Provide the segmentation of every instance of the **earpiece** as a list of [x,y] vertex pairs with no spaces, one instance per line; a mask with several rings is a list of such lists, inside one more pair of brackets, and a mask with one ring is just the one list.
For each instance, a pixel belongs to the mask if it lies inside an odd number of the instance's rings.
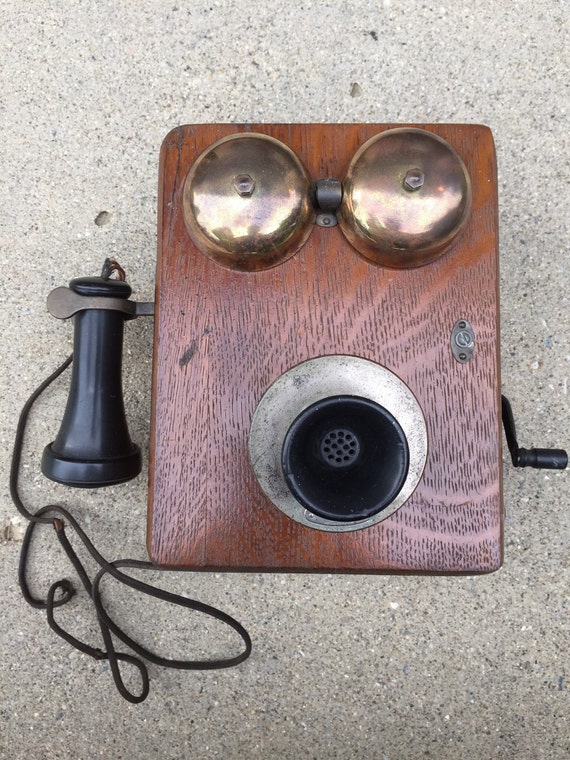
[[124,281],[98,277],[85,277],[70,281],[69,288],[59,288],[50,295],[51,308],[60,316],[74,316],[74,342],[72,376],[66,409],[58,435],[44,450],[41,466],[43,474],[52,480],[76,487],[94,487],[117,484],[129,480],[139,474],[141,467],[141,450],[130,438],[125,413],[122,390],[122,362],[123,330],[125,319],[134,315],[134,304],[128,301],[132,288]]

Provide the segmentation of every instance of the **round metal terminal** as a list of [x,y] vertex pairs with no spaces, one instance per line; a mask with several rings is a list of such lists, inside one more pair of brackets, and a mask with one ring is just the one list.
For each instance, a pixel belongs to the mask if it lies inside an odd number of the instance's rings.
[[381,133],[368,140],[357,152],[350,164],[344,181],[342,205],[338,213],[340,226],[350,242],[362,255],[380,265],[395,268],[409,268],[427,264],[442,255],[449,244],[463,228],[469,216],[472,196],[470,179],[463,161],[452,147],[440,137],[426,130],[407,128],[398,128]]
[[459,362],[463,364],[468,362],[472,357],[475,350],[475,336],[474,329],[467,319],[460,319],[454,326],[451,335],[451,348],[454,358]]
[[345,532],[368,527],[386,518],[404,504],[414,491],[423,473],[427,455],[427,429],[421,408],[408,386],[389,370],[371,361],[352,356],[332,355],[308,360],[287,371],[272,384],[262,398],[253,416],[249,440],[250,459],[259,484],[272,503],[290,517],[303,525],[324,531]]
[[311,184],[308,174],[298,158],[287,145],[269,136],[255,133],[239,133],[222,139],[212,145],[197,158],[186,177],[183,194],[183,214],[187,230],[192,240],[201,251],[216,262],[233,269],[250,271],[271,267],[281,263],[294,254],[306,240],[311,230],[315,215],[311,202]]

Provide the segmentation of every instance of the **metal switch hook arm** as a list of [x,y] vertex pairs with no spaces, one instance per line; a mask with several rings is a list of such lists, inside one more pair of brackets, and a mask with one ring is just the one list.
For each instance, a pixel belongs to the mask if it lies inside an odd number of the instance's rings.
[[137,302],[122,298],[103,297],[99,295],[91,296],[79,294],[67,287],[62,286],[54,289],[48,296],[47,303],[47,310],[54,317],[60,319],[67,319],[82,311],[95,309],[121,312],[127,320],[142,316],[154,316],[154,302]]
[[155,308],[154,302],[137,302],[128,300],[132,290],[125,281],[126,277],[124,270],[116,260],[107,258],[104,262],[100,277],[92,278],[81,278],[71,281],[70,287],[57,287],[47,297],[47,310],[54,317],[60,319],[68,319],[80,312],[91,310],[113,311],[121,313],[125,319],[132,319],[142,316],[154,316]]
[[537,448],[527,449],[519,447],[516,436],[516,430],[512,408],[508,399],[502,395],[502,420],[508,447],[514,467],[531,467],[539,469],[545,469],[562,470],[566,468],[568,463],[568,455],[566,451],[561,449],[541,449]]

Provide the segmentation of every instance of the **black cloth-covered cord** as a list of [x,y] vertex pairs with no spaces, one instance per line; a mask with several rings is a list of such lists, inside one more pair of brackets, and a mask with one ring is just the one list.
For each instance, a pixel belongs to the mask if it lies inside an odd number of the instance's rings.
[[[22,544],[18,574],[19,584],[24,598],[32,607],[46,610],[48,624],[54,632],[78,650],[98,660],[108,660],[117,689],[124,698],[135,704],[145,700],[149,692],[149,678],[145,660],[159,666],[188,670],[207,670],[227,668],[240,664],[249,657],[252,647],[250,636],[244,627],[231,616],[209,605],[166,591],[143,582],[123,572],[120,568],[129,568],[135,570],[166,570],[146,561],[125,559],[109,562],[98,552],[77,521],[69,511],[59,505],[47,505],[32,513],[24,504],[19,493],[19,473],[27,421],[33,405],[43,391],[72,363],[72,355],[34,391],[22,409],[16,432],[10,475],[10,491],[13,502],[20,513],[29,523]],[[135,590],[172,604],[203,613],[226,624],[239,634],[245,646],[240,654],[224,659],[200,660],[179,660],[163,657],[147,649],[126,634],[110,617],[103,604],[100,588],[101,580],[107,574]],[[27,576],[29,551],[35,528],[39,525],[52,525],[62,547],[94,604],[103,642],[104,649],[95,648],[75,637],[56,622],[54,613],[55,609],[69,602],[76,592],[70,580],[62,579],[51,584],[45,599],[38,599],[30,592]],[[100,568],[95,578],[91,580],[66,534],[66,523],[71,527],[84,547]],[[138,669],[141,679],[141,689],[137,695],[126,688],[121,675],[119,662],[129,663]],[[113,634],[137,655],[115,651]]]

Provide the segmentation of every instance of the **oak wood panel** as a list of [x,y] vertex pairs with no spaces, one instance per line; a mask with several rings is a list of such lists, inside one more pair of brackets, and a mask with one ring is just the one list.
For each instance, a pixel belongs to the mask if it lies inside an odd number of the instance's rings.
[[[441,259],[415,270],[383,269],[364,259],[347,243],[339,228],[315,228],[298,254],[273,269],[253,273],[235,272],[216,264],[194,247],[186,231],[182,213],[182,186],[191,164],[205,148],[221,137],[243,131],[265,132],[288,144],[303,161],[312,178],[343,177],[351,157],[364,141],[393,125],[224,125],[182,126],[169,134],[162,145],[159,186],[159,223],[148,525],[148,550],[158,564],[198,569],[376,572],[483,572],[498,569],[502,560],[502,527],[496,169],[492,135],[486,127],[471,125],[417,125],[444,137],[464,159],[473,183],[473,208],[468,224]],[[252,415],[267,387],[286,370],[306,359],[335,352],[359,356],[386,366],[409,385],[423,409],[428,428],[429,450],[425,472],[415,492],[397,512],[377,525],[350,533],[325,533],[295,523],[270,503],[258,485],[248,458],[247,444]],[[469,364],[455,362],[449,348],[451,330],[460,317],[470,320],[476,335],[476,350]]]

